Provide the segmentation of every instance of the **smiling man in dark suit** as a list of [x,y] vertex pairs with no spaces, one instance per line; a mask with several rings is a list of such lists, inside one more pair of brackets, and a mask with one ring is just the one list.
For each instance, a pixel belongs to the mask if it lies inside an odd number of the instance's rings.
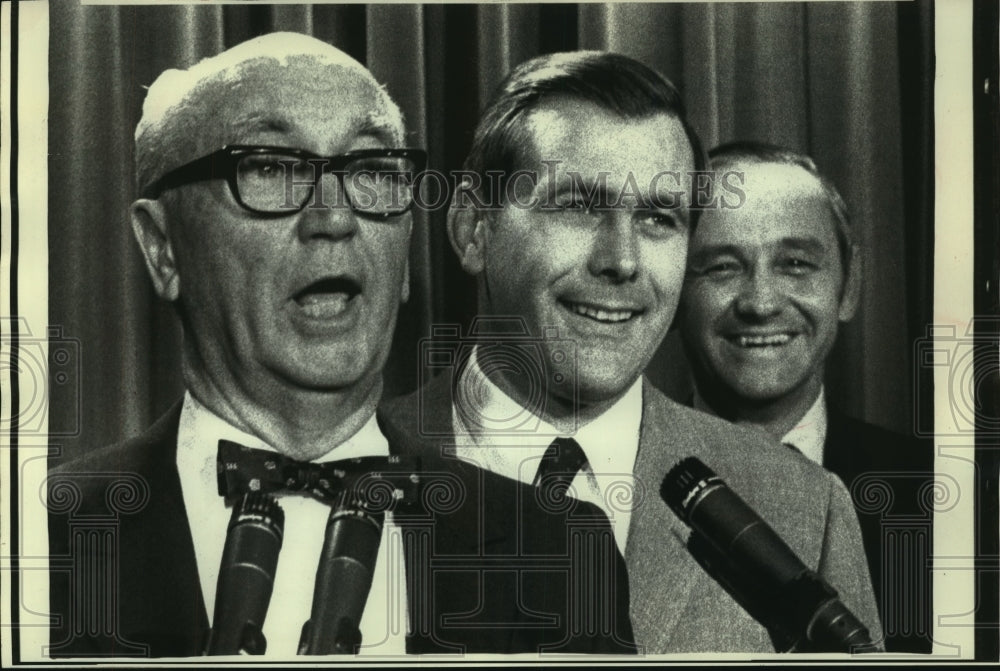
[[[854,494],[889,651],[930,652],[930,506],[928,496],[933,470],[931,446],[852,418],[828,406],[823,383],[825,365],[842,323],[852,319],[861,291],[861,251],[844,202],[833,183],[820,173],[811,158],[779,147],[739,141],[710,151],[711,165],[720,181],[738,180],[743,198],[730,197],[731,206],[706,209],[690,244],[688,274],[679,311],[680,330],[695,378],[694,406],[740,424],[755,425],[839,476]],[[886,486],[890,494],[884,506],[875,501],[884,497]]]
[[[231,461],[216,458],[226,440],[260,452],[264,471],[281,471],[276,495],[284,513],[283,538],[268,615],[260,624],[269,657],[296,655],[303,624],[310,616],[317,567],[327,560],[324,532],[331,509],[325,498],[341,464],[313,477],[322,462],[405,452],[401,438],[381,429],[375,415],[399,303],[406,300],[414,175],[424,162],[423,151],[406,148],[401,111],[363,66],[329,44],[297,33],[273,33],[246,42],[184,70],[167,70],[150,86],[135,136],[138,197],[130,209],[132,226],[156,292],[175,306],[183,326],[183,399],[144,434],[59,467],[49,477],[52,656],[191,656],[205,653],[230,513],[220,490]],[[518,591],[495,590],[480,604],[480,556],[524,547],[549,561],[569,561],[566,512],[539,508],[532,491],[475,468],[440,466],[427,457],[422,473],[412,473],[428,496],[405,500],[387,512],[373,564],[371,589],[359,623],[361,654],[393,655],[411,652],[534,652],[542,647],[587,652],[629,650],[626,613],[622,639],[569,629],[567,588],[557,585],[518,601]],[[438,561],[460,569],[449,582],[437,579]],[[531,622],[518,616],[521,605],[538,615]],[[263,487],[257,477],[245,481],[250,491]],[[531,580],[544,579],[546,568],[540,565]],[[521,505],[524,517],[509,513]],[[252,639],[248,651],[262,650]]]
[[613,550],[623,555],[628,567],[628,595],[616,584],[618,598],[627,598],[636,642],[645,653],[712,651],[775,651],[773,637],[697,564],[687,548],[688,530],[657,495],[665,473],[684,457],[696,455],[728,481],[786,540],[805,563],[825,577],[877,638],[879,627],[856,520],[843,484],[823,469],[754,430],[738,427],[671,402],[641,375],[670,326],[681,291],[689,236],[698,226],[690,174],[705,167],[705,158],[674,87],[662,76],[629,57],[601,52],[575,52],[540,56],[512,70],[482,115],[449,218],[449,237],[464,270],[477,279],[479,318],[465,337],[455,329],[438,330],[452,341],[428,344],[420,363],[444,370],[411,395],[389,404],[386,423],[411,436],[422,452],[471,463],[515,481],[541,488],[557,473],[574,500],[596,505],[612,520]]

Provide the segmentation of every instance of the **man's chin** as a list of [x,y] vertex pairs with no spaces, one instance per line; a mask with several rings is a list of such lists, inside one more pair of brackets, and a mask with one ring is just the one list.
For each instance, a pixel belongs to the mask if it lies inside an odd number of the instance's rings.
[[771,380],[767,381],[761,380],[749,385],[742,381],[737,381],[728,387],[737,398],[756,405],[764,405],[777,402],[787,397],[795,391],[797,385],[782,381]]
[[328,393],[340,393],[349,392],[355,389],[362,392],[372,386],[368,367],[363,365],[362,357],[320,355],[313,357],[297,357],[296,360],[276,370],[277,375],[283,378],[287,386],[305,392]]
[[577,396],[581,407],[592,405],[604,405],[611,404],[620,399],[632,386],[639,378],[639,374],[635,374],[625,377],[617,375],[586,376],[581,374],[578,379],[578,391]]

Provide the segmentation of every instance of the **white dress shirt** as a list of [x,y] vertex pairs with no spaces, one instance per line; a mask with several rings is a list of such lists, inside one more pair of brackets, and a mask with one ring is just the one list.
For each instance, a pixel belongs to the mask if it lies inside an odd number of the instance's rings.
[[[816,400],[799,421],[780,439],[783,444],[792,445],[808,458],[818,464],[823,465],[824,447],[827,431],[827,412],[825,402],[825,391],[822,386]],[[693,405],[695,409],[712,414],[712,410],[696,390],[694,394]]]
[[824,447],[827,431],[827,415],[824,391],[822,387],[819,394],[813,404],[793,428],[782,437],[781,443],[793,445],[813,462],[823,465]]
[[[232,510],[218,493],[216,460],[218,440],[225,439],[253,448],[276,451],[261,440],[234,427],[186,393],[178,429],[177,462],[184,502],[193,539],[200,582],[211,626],[219,570]],[[296,654],[302,626],[310,616],[315,580],[330,507],[308,495],[278,495],[277,499],[285,514],[283,541],[278,560],[271,601],[262,631],[267,642],[266,657],[288,658]],[[387,512],[375,566],[372,585],[360,625],[362,636],[361,655],[404,655],[407,623],[406,587],[401,534]],[[384,456],[389,454],[388,443],[379,430],[374,415],[355,435],[316,461],[320,462],[365,456]]]
[[[455,438],[454,454],[461,459],[498,474],[528,484],[532,483],[543,455],[555,436],[566,436],[550,424],[525,409],[492,382],[481,369],[474,349],[469,362],[460,376],[455,396],[462,407],[452,406],[452,421]],[[633,469],[637,454],[642,410],[642,382],[640,377],[622,397],[602,415],[569,434],[579,443],[589,463],[576,474],[568,493],[575,498],[595,504],[607,514],[620,552],[624,555],[635,492]]]

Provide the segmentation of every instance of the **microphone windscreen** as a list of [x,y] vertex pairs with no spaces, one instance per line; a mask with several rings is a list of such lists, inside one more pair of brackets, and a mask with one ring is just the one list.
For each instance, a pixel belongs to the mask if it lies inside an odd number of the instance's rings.
[[311,615],[306,627],[300,647],[301,654],[354,654],[360,641],[359,626],[370,589],[382,533],[383,514],[370,512],[345,497],[331,512],[325,533],[324,544],[316,577]]
[[666,475],[661,484],[660,495],[669,506],[683,521],[688,522],[688,516],[686,507],[692,496],[697,494],[701,487],[700,483],[707,483],[718,477],[711,469],[698,459],[694,457],[687,457],[675,465]]
[[279,553],[282,544],[284,517],[283,510],[271,496],[257,492],[247,493],[234,507],[228,528],[218,579],[212,629],[209,637],[208,654],[262,654],[266,646],[261,631],[270,601]]

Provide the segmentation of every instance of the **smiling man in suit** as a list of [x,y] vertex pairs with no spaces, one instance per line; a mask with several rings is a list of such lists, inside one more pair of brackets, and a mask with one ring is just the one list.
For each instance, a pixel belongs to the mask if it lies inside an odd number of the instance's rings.
[[687,548],[688,529],[657,495],[666,472],[684,457],[697,456],[729,482],[787,541],[805,563],[825,577],[877,638],[879,629],[856,520],[844,487],[834,476],[757,431],[741,428],[671,402],[641,375],[670,326],[681,291],[689,236],[698,225],[690,174],[705,167],[704,155],[674,87],[662,76],[629,57],[601,52],[575,52],[540,56],[513,69],[482,115],[449,216],[449,237],[463,268],[477,280],[479,317],[468,334],[446,352],[432,349],[427,360],[446,370],[412,394],[390,403],[387,422],[423,445],[422,450],[477,465],[515,481],[540,487],[558,474],[573,499],[598,506],[613,523],[613,551],[624,555],[628,568],[628,595],[619,584],[608,587],[628,602],[636,642],[645,653],[712,651],[774,651],[771,635],[701,568]]
[[[132,226],[156,292],[175,306],[184,330],[182,369],[186,393],[173,409],[139,437],[97,450],[54,470],[49,477],[52,656],[191,656],[205,653],[230,517],[230,483],[255,491],[273,488],[285,517],[269,612],[260,624],[268,656],[289,657],[299,652],[300,633],[314,606],[314,578],[334,555],[324,538],[335,481],[350,467],[342,459],[392,457],[382,467],[398,463],[400,436],[386,436],[375,417],[398,307],[408,294],[408,252],[414,179],[425,153],[406,147],[401,111],[363,66],[329,44],[295,33],[274,33],[250,40],[183,71],[167,70],[150,86],[135,136],[138,197],[130,209]],[[371,569],[372,587],[358,625],[363,654],[391,655],[416,652],[534,652],[546,644],[570,651],[595,652],[631,649],[626,615],[623,641],[568,629],[566,588],[556,585],[520,602],[515,591],[494,590],[487,604],[478,604],[477,557],[525,546],[547,560],[568,554],[565,512],[545,510],[508,481],[473,468],[441,468],[428,458],[422,471],[405,474],[407,482],[422,484],[425,499],[407,485],[394,491],[409,496],[387,512]],[[229,478],[244,467],[222,454],[226,440],[259,457],[258,469],[242,480]],[[436,562],[457,559],[462,571],[451,582],[435,581]],[[530,622],[515,616],[522,602],[541,615]],[[246,651],[263,652],[258,638],[250,637]],[[524,516],[512,515],[507,504],[523,506]],[[477,612],[485,624],[462,618]],[[338,553],[357,551],[346,541]]]
[[[776,146],[738,141],[711,150],[711,166],[723,181],[737,175],[745,198],[738,206],[706,209],[691,242],[688,274],[679,311],[680,330],[695,378],[694,406],[737,423],[757,426],[839,476],[855,495],[868,560],[890,651],[930,652],[930,505],[924,500],[933,475],[932,446],[852,418],[828,406],[823,383],[826,363],[841,324],[854,317],[861,288],[861,251],[844,202],[833,183],[819,172],[811,158]],[[891,493],[885,506],[872,505],[870,493],[888,486]]]

